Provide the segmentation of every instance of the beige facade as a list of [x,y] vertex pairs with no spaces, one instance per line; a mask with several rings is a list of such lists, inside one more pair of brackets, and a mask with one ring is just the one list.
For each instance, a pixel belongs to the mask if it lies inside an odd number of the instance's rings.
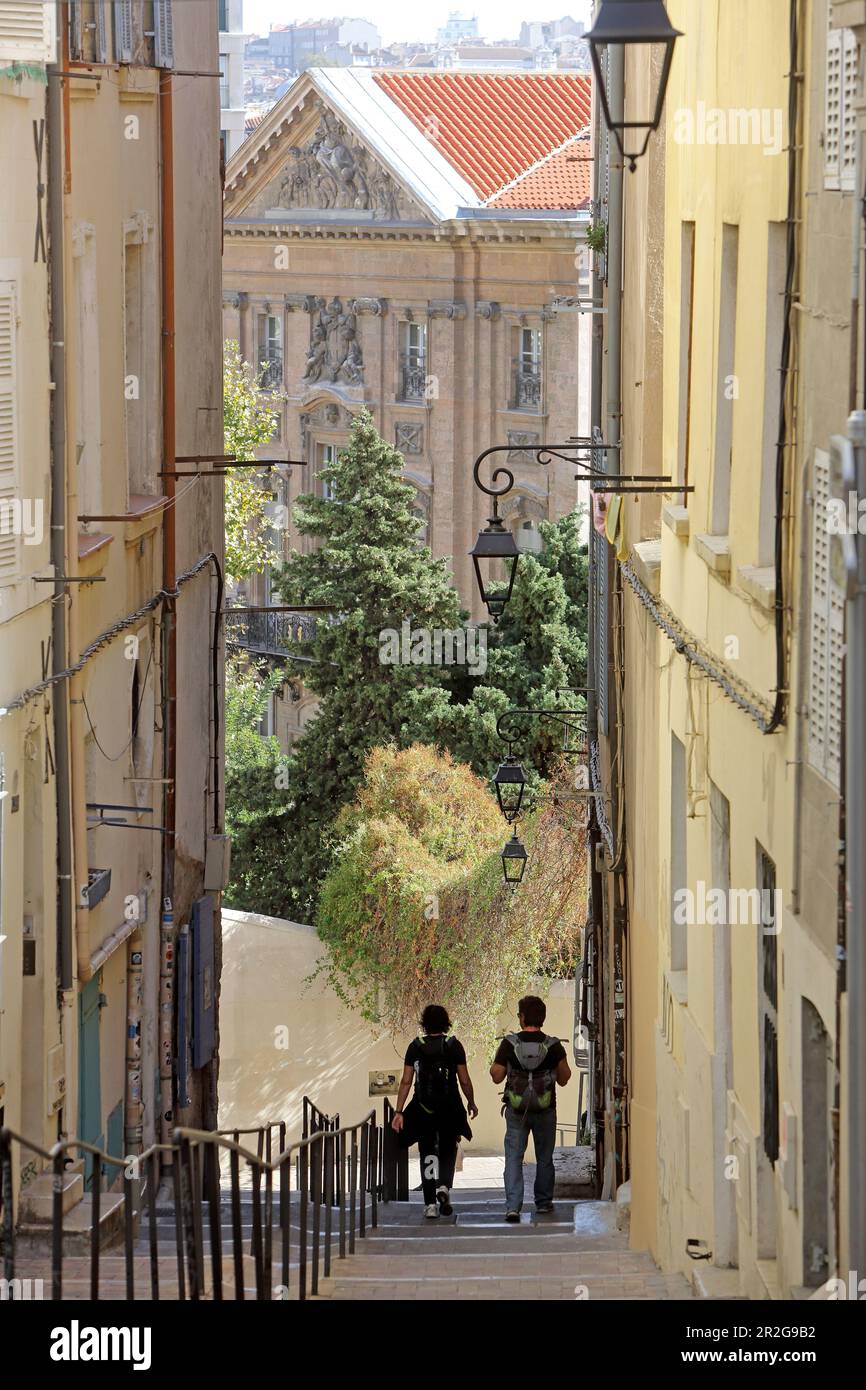
[[[845,181],[845,115],[833,170],[834,55],[838,49],[827,4],[799,7],[800,54],[789,53],[790,6],[782,0],[759,7],[671,0],[670,19],[681,31],[668,90],[665,123],[636,175],[626,175],[623,317],[623,472],[667,473],[695,490],[625,506],[629,560],[611,571],[610,710],[601,756],[624,856],[605,873],[605,932],[616,941],[618,902],[628,904],[620,925],[625,949],[626,1055],[606,1098],[604,1155],[631,1184],[632,1243],[649,1247],[664,1268],[680,1268],[714,1296],[805,1297],[846,1266],[845,1211],[844,1005],[837,964],[841,619],[826,530],[831,435],[844,434],[848,399],[852,191]],[[777,687],[776,584],[783,594],[782,719],[773,719]],[[781,382],[783,390],[781,566],[775,565]],[[791,73],[807,72],[794,133],[787,130]],[[783,348],[789,256],[796,302],[790,310],[790,355]],[[648,73],[626,67],[627,100],[636,103]],[[646,270],[663,264],[664,303],[646,289]],[[701,136],[701,110],[724,122],[724,138]],[[689,1260],[688,1242],[710,1259]],[[795,223],[788,236],[789,182]],[[606,1026],[615,1033],[613,998]]]
[[[206,1122],[216,1114],[216,1054],[210,1049],[202,1066],[159,1038],[160,1018],[172,1021],[176,994],[192,1003],[195,979],[180,941],[160,938],[161,901],[173,898],[175,930],[214,909],[215,949],[211,960],[202,916],[193,928],[205,953],[210,1018],[215,1017],[219,962],[218,895],[205,893],[205,848],[222,823],[218,577],[223,546],[221,489],[212,483],[170,479],[176,457],[222,452],[220,300],[219,103],[217,84],[206,78],[172,81],[172,69],[203,73],[217,69],[216,5],[97,4],[63,6],[58,62],[59,119],[47,127],[60,159],[60,179],[49,179],[42,216],[58,203],[62,239],[50,242],[47,266],[32,263],[35,172],[31,118],[46,116],[46,77],[0,81],[4,117],[19,123],[18,155],[3,182],[17,193],[4,201],[1,282],[16,281],[17,323],[13,320],[15,463],[22,487],[50,508],[52,480],[59,476],[49,434],[49,272],[65,316],[63,379],[56,382],[52,406],[65,434],[65,555],[57,600],[66,610],[66,652],[54,654],[55,684],[0,723],[7,786],[2,867],[4,954],[0,1083],[6,1081],[6,1123],[40,1143],[78,1135],[120,1156],[152,1141],[175,1117]],[[11,705],[53,671],[45,644],[55,588],[29,582],[36,571],[50,578],[47,523],[43,548],[18,546],[16,574],[2,577],[3,704]],[[71,834],[71,882],[58,881],[55,805],[61,777],[71,783],[71,818],[61,818],[60,834]],[[52,724],[54,700],[68,708],[69,765],[59,767]],[[69,907],[68,979],[59,981],[55,962],[64,894]],[[35,977],[19,964],[28,939],[35,941]],[[159,997],[162,954],[169,964],[170,992]],[[173,766],[165,734],[173,726],[177,752]],[[176,677],[171,673],[172,623],[176,629]]]
[[[482,209],[446,219],[387,163],[388,129],[355,129],[315,70],[305,73],[245,144],[227,168],[224,270],[224,332],[239,342],[244,360],[268,366],[267,380],[286,394],[278,437],[260,456],[306,462],[276,484],[278,500],[289,509],[300,492],[322,489],[317,472],[347,441],[353,415],[365,405],[383,437],[404,455],[406,477],[416,487],[420,532],[435,554],[452,560],[455,585],[472,617],[482,617],[469,552],[490,511],[490,501],[472,485],[474,459],[493,444],[513,446],[493,461],[513,468],[518,486],[500,507],[521,548],[539,546],[538,523],[570,512],[577,501],[574,467],[556,460],[546,468],[520,448],[562,441],[587,428],[589,319],[557,301],[575,295],[588,213]],[[388,215],[321,205],[297,170],[327,116],[344,145],[352,149]],[[275,700],[274,727],[285,745],[310,716],[309,698]],[[242,585],[238,600],[254,606],[272,601],[268,575]],[[299,541],[291,524],[276,540],[283,552]]]

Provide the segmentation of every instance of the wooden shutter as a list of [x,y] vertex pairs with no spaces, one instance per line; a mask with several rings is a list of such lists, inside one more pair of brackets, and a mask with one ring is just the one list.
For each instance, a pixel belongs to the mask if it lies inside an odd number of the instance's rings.
[[16,459],[17,455],[16,366],[16,315],[14,283],[0,280],[0,579],[16,575],[18,564],[18,538],[12,527],[12,514],[9,506],[18,496]]
[[156,66],[170,68],[174,66],[173,27],[172,20],[172,0],[153,0],[155,39]]
[[831,536],[827,529],[828,512],[827,503],[830,497],[830,454],[816,449],[813,473],[813,510],[809,722],[809,762],[834,786],[840,786],[842,686],[842,658],[844,638],[845,595],[832,578],[830,566]]
[[132,0],[114,0],[113,6],[114,22],[114,37],[115,61],[121,63],[128,63],[132,61],[133,47],[133,27]]
[[0,62],[25,62],[48,63],[53,61],[55,56],[54,4],[34,3],[34,0],[0,0]]
[[69,0],[68,18],[69,22],[69,56],[72,61],[81,61],[85,60],[83,0]]
[[95,55],[97,63],[108,63],[108,39],[106,10],[104,0],[95,0],[95,18],[96,22],[95,43]]

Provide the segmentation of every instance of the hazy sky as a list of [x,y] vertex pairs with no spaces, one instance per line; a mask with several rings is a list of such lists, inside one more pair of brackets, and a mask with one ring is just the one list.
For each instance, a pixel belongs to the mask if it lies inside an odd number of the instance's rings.
[[536,0],[478,0],[474,3],[444,0],[430,0],[417,11],[403,0],[262,0],[244,0],[244,29],[250,33],[266,34],[272,24],[296,22],[300,20],[338,15],[369,20],[377,26],[384,43],[403,40],[432,41],[438,28],[446,22],[450,11],[455,10],[467,17],[478,15],[480,36],[489,39],[518,39],[521,21],[538,18],[551,19],[570,15],[589,24],[590,0],[548,0],[539,6]]

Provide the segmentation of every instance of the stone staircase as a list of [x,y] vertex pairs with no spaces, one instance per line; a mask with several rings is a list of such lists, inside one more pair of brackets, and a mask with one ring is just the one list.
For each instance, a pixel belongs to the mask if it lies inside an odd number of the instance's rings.
[[505,1224],[502,1189],[456,1190],[452,1194],[454,1216],[426,1221],[420,1194],[413,1193],[409,1202],[379,1206],[379,1228],[368,1233],[350,1260],[334,1261],[330,1277],[319,1282],[319,1299],[369,1301],[462,1301],[466,1299],[595,1301],[601,1299],[676,1300],[694,1297],[689,1284],[681,1275],[662,1275],[649,1254],[629,1250],[627,1236],[616,1229],[616,1206],[609,1202],[557,1199],[553,1213],[542,1217],[525,1210],[520,1224]]

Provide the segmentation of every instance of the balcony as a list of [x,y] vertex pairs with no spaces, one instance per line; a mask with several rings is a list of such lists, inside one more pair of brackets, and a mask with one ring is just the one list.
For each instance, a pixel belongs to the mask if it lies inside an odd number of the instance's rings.
[[298,646],[315,638],[316,618],[310,614],[277,610],[261,607],[238,607],[225,610],[225,632],[228,645],[242,648],[254,654],[290,660],[310,660],[298,653]]
[[415,354],[401,356],[400,366],[399,399],[403,401],[412,401],[422,403],[427,401],[427,376],[426,357]]
[[542,375],[540,370],[527,363],[519,362],[514,364],[513,375],[512,409],[537,413],[541,411],[542,399]]
[[283,362],[282,353],[277,354],[273,353],[261,359],[260,368],[260,382],[262,390],[272,390],[281,389],[283,382]]

